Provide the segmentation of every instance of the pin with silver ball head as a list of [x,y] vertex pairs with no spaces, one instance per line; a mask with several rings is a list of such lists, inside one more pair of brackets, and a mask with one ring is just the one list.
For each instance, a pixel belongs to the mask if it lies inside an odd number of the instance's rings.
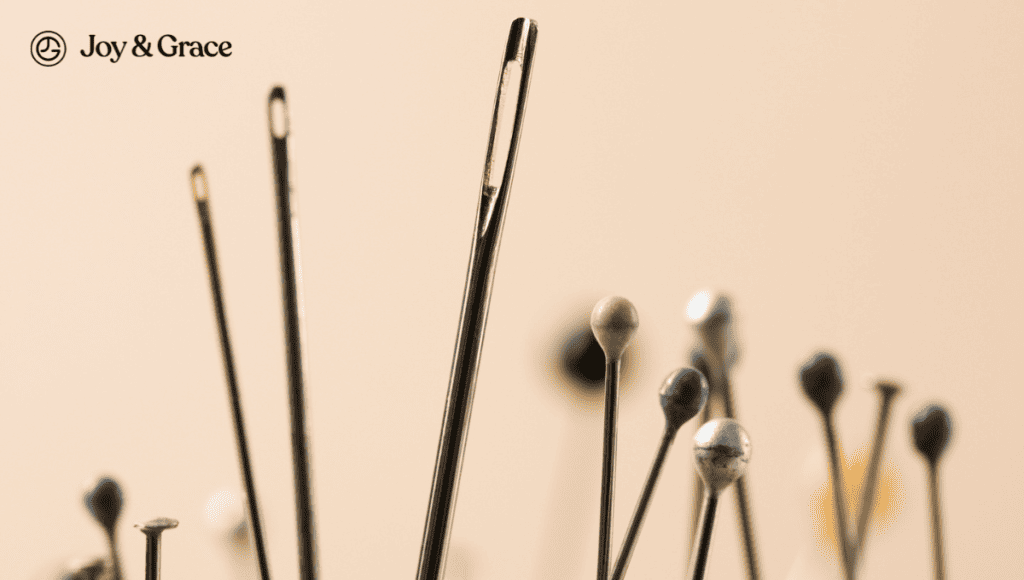
[[710,548],[711,535],[719,497],[722,491],[742,476],[746,470],[751,454],[751,445],[749,437],[743,428],[734,420],[724,418],[713,420],[703,425],[696,433],[694,439],[694,461],[696,469],[704,484],[705,492],[698,529],[698,536],[690,562],[687,578],[691,580],[703,580]]
[[666,421],[661,443],[651,467],[618,556],[611,576],[612,580],[619,580],[624,577],[650,501],[668,451],[682,425],[694,417],[706,404],[709,388],[705,378],[698,370],[683,367],[673,372],[665,380],[659,394],[660,402]]
[[915,446],[928,463],[932,529],[934,568],[936,580],[944,580],[945,577],[941,519],[941,508],[938,487],[938,463],[950,440],[952,428],[950,416],[944,407],[937,405],[929,405],[920,411],[912,420],[912,433]]
[[[721,406],[720,412],[727,418],[737,419],[729,373],[739,356],[739,350],[734,333],[731,301],[726,295],[705,290],[697,293],[687,305],[687,315],[697,335],[698,343],[693,356],[696,368],[705,371],[710,389],[710,399],[701,415],[701,425],[715,415],[715,408]],[[745,478],[740,478],[735,485],[738,516],[740,521],[746,568],[749,580],[759,580],[760,574],[750,505]],[[697,479],[694,483],[694,504],[691,534],[691,540],[695,539],[698,509],[703,493],[701,481]]]
[[144,524],[136,524],[136,528],[140,529],[146,536],[146,565],[145,580],[159,580],[160,576],[160,537],[162,532],[167,529],[177,528],[179,521],[168,518],[158,518],[149,521]]
[[591,327],[596,338],[605,353],[606,364],[605,381],[605,410],[600,520],[597,580],[607,580],[610,561],[610,556],[616,431],[617,403],[621,359],[639,324],[637,312],[631,302],[624,298],[612,296],[603,299],[596,304],[591,315]]
[[121,580],[122,572],[116,542],[116,525],[121,513],[123,505],[123,495],[120,485],[113,479],[109,477],[103,477],[97,483],[85,496],[85,504],[93,518],[99,523],[104,530],[107,537],[110,554],[110,580]]
[[828,353],[818,352],[800,369],[799,377],[805,394],[817,408],[822,416],[828,449],[833,493],[833,506],[836,524],[836,537],[846,580],[852,580],[855,576],[848,529],[842,470],[833,418],[833,408],[843,389],[843,381],[838,363],[834,357]]

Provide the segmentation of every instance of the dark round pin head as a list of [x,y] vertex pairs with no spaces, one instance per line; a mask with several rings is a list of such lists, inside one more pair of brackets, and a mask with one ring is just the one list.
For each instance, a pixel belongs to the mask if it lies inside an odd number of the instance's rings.
[[591,327],[595,336],[605,353],[606,359],[611,360],[620,358],[628,345],[639,324],[637,312],[631,302],[623,297],[611,296],[598,301],[591,314]]
[[665,415],[668,428],[675,431],[692,418],[701,410],[707,401],[709,389],[706,379],[700,372],[692,368],[683,367],[670,374],[665,380],[659,394],[662,408]]
[[800,379],[804,392],[811,401],[826,416],[830,414],[836,401],[842,392],[843,384],[840,368],[835,358],[830,354],[821,352],[814,355],[800,370]]
[[102,477],[93,489],[86,494],[85,499],[86,506],[92,515],[108,533],[112,533],[115,527],[123,506],[123,496],[121,488],[116,481],[108,477]]
[[951,434],[951,420],[947,411],[941,405],[929,405],[920,411],[912,420],[912,428],[914,443],[918,451],[933,465],[937,464],[949,441]]

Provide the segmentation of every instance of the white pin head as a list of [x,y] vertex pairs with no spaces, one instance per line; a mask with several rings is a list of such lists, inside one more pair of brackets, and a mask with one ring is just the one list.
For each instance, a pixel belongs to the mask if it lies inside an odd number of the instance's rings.
[[591,315],[591,327],[595,337],[605,353],[606,359],[611,360],[620,358],[628,345],[639,324],[637,312],[630,301],[622,297],[612,296],[600,300],[595,306]]
[[670,374],[665,380],[660,392],[660,400],[667,423],[669,429],[676,431],[684,424],[697,414],[705,404],[708,397],[709,389],[708,384],[703,374],[697,370],[684,367]]
[[694,438],[694,459],[695,467],[711,494],[718,494],[742,476],[745,472],[751,456],[751,445],[749,437],[743,428],[735,420],[723,418],[709,421],[698,430]]
[[695,294],[688,303],[686,311],[687,317],[697,333],[703,349],[709,350],[717,361],[727,368],[734,364],[739,355],[735,339],[733,333],[731,301],[726,295],[705,290]]

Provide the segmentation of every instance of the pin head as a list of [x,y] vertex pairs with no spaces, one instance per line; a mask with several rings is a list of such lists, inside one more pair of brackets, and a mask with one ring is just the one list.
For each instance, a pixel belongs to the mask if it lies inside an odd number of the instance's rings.
[[112,533],[115,527],[123,506],[123,495],[119,484],[110,477],[102,477],[94,488],[85,495],[85,502],[87,507],[92,515],[108,533]]
[[896,382],[889,380],[880,380],[876,383],[876,387],[885,398],[891,398],[899,395],[903,388]]
[[716,360],[727,367],[731,366],[738,357],[738,350],[733,336],[731,302],[727,296],[705,290],[695,294],[688,304],[687,309],[687,317],[694,326],[704,348],[710,351]]
[[723,490],[744,474],[751,456],[751,443],[745,430],[735,420],[722,418],[710,421],[702,426],[694,436],[694,459],[695,467],[711,494],[717,494]]
[[836,401],[842,392],[843,384],[840,368],[835,358],[827,353],[821,352],[814,355],[800,370],[800,380],[804,391],[807,396],[819,409],[826,416],[830,414]]
[[591,327],[595,336],[605,353],[606,359],[610,360],[620,358],[628,345],[639,324],[637,312],[630,301],[622,297],[612,296],[600,300],[595,306],[591,315]]
[[154,534],[158,534],[167,529],[176,528],[179,523],[177,520],[169,518],[157,518],[142,524],[137,524],[134,526],[147,535]]
[[704,376],[697,370],[684,367],[672,373],[666,378],[660,391],[660,401],[666,420],[669,429],[676,431],[699,412],[706,402],[709,390],[708,384]]
[[933,465],[937,464],[949,441],[951,434],[951,420],[947,411],[941,405],[929,405],[920,411],[912,420],[913,439],[917,450]]

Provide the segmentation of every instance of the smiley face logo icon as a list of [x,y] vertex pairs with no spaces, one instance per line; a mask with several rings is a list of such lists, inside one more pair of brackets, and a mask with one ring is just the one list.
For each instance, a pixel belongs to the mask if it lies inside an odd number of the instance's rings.
[[66,43],[61,35],[53,31],[42,31],[33,38],[30,46],[30,50],[33,60],[39,64],[46,67],[50,67],[54,66],[62,61],[66,53]]

